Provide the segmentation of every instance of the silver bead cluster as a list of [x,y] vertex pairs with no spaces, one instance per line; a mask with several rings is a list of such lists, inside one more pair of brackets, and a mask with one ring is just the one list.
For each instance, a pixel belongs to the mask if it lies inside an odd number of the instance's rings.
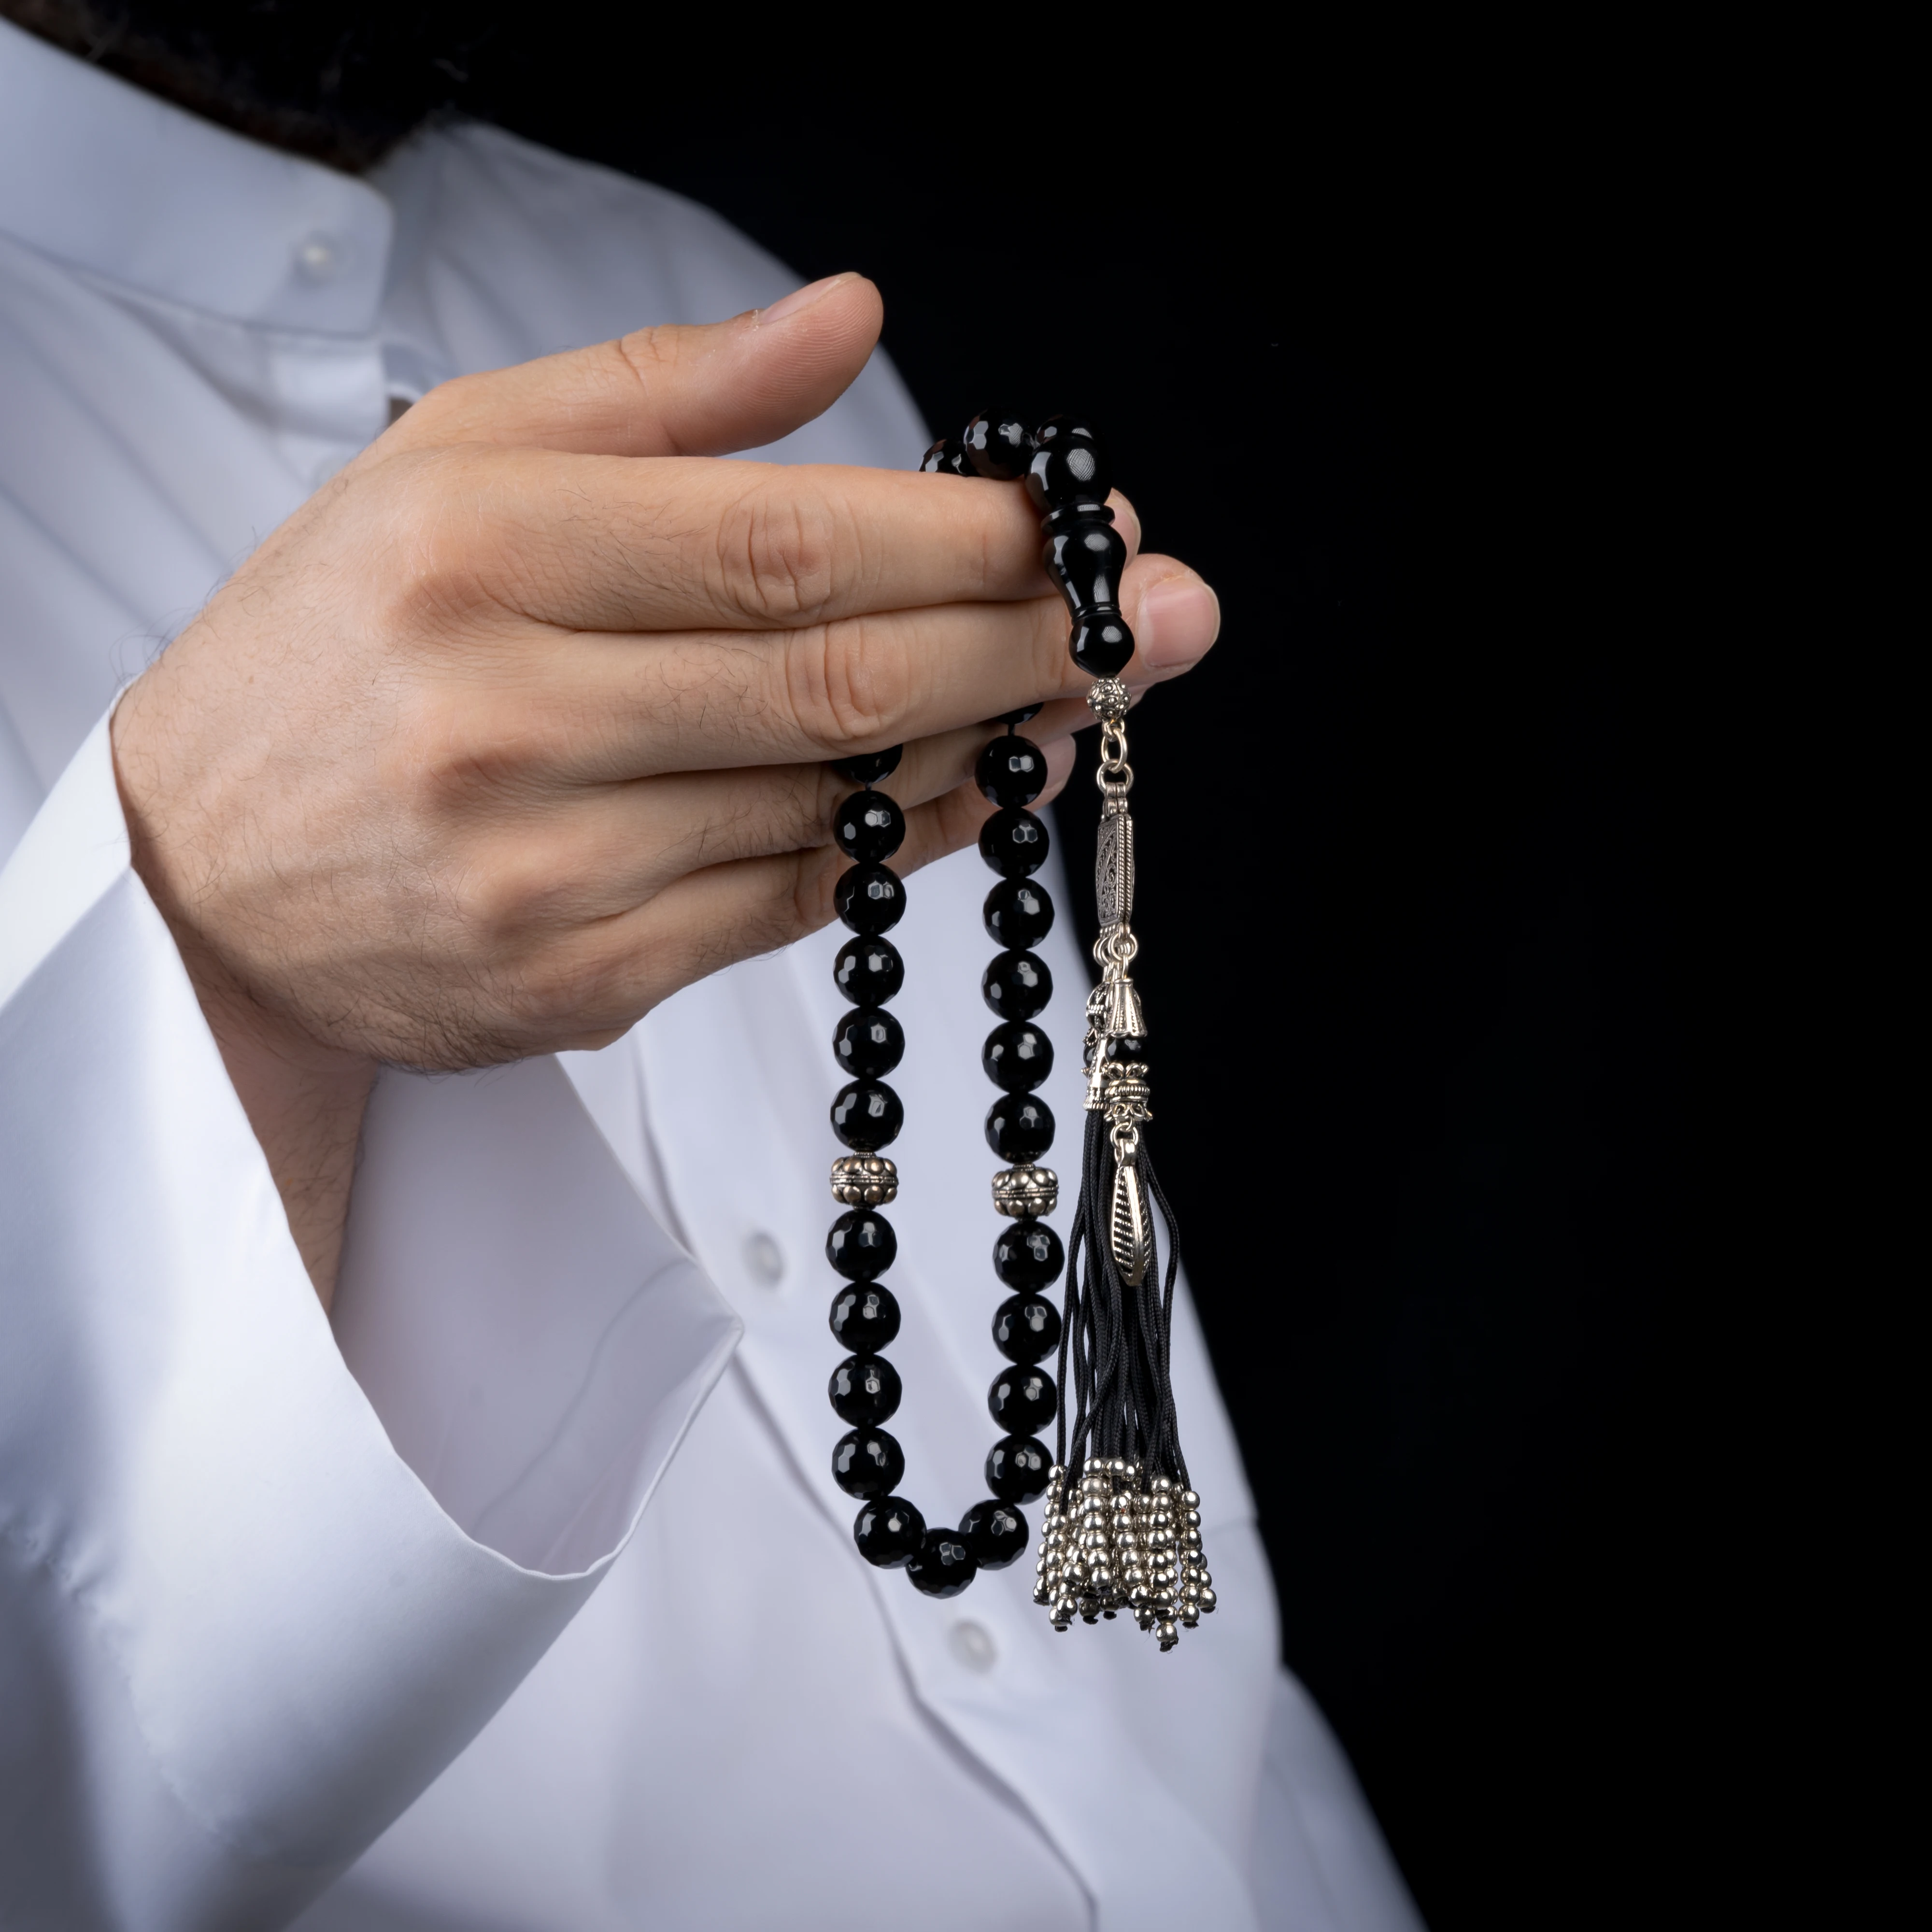
[[1065,1631],[1076,1615],[1088,1624],[1129,1610],[1143,1630],[1156,1634],[1163,1652],[1178,1643],[1180,1628],[1193,1628],[1217,1602],[1202,1553],[1199,1496],[1161,1475],[1148,1480],[1140,1462],[1116,1458],[1088,1462],[1070,1498],[1064,1493],[1067,1472],[1058,1465],[1052,1471],[1042,1527],[1034,1601],[1049,1609],[1054,1628]]
[[1098,718],[1105,722],[1117,722],[1126,716],[1131,704],[1131,694],[1125,683],[1116,677],[1096,678],[1088,692],[1086,701]]
[[878,1155],[851,1155],[840,1156],[832,1162],[830,1175],[831,1191],[836,1201],[850,1207],[878,1207],[895,1201],[898,1191],[898,1178],[895,1162]]
[[1012,1218],[1043,1216],[1054,1211],[1058,1202],[1058,1179],[1052,1169],[1028,1164],[1000,1170],[992,1178],[993,1208],[1000,1214]]

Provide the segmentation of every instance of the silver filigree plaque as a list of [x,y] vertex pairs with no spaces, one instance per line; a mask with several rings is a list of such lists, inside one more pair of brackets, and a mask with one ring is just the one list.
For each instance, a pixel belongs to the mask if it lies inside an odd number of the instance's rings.
[[1095,883],[1099,924],[1102,929],[1125,924],[1131,918],[1134,883],[1134,861],[1132,819],[1125,811],[1108,812],[1100,819],[1096,852]]

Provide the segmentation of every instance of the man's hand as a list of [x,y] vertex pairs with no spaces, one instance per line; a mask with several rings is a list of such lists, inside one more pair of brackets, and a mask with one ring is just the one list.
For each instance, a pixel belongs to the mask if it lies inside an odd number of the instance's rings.
[[[610,1041],[681,986],[825,924],[843,859],[829,839],[831,810],[849,789],[826,760],[904,742],[891,790],[908,819],[897,869],[910,870],[968,842],[989,809],[969,782],[986,718],[1045,699],[1034,734],[1064,784],[1086,681],[1066,658],[1067,618],[1040,568],[1038,524],[1017,488],[908,472],[722,462],[711,453],[762,444],[823,412],[864,366],[880,321],[876,291],[848,275],[716,327],[650,330],[601,347],[452,383],[431,394],[271,536],[122,702],[113,739],[137,868],[173,931],[326,1302],[331,1294],[362,1107],[378,1061],[453,1070]],[[1126,571],[1123,603],[1140,644],[1130,682],[1184,670],[1211,645],[1218,621],[1212,592],[1172,560],[1138,556]],[[1131,550],[1138,526],[1116,499]]]

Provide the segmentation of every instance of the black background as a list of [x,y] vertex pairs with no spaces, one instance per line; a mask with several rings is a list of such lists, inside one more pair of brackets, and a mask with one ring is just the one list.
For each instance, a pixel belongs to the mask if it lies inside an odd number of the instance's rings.
[[[987,406],[1084,411],[1103,429],[1153,547],[1195,563],[1222,597],[1224,639],[1206,665],[1136,714],[1143,983],[1154,1034],[1162,1172],[1181,1214],[1197,1300],[1252,1477],[1282,1600],[1284,1654],[1336,1725],[1432,1927],[1623,1924],[1670,1893],[1684,1742],[1661,1634],[1671,1624],[1676,1097],[1664,768],[1672,714],[1644,560],[1661,539],[1644,492],[1658,477],[1678,229],[1642,176],[1641,136],[1564,122],[1390,102],[1313,58],[1293,69],[1251,47],[1149,49],[1129,87],[1094,100],[968,59],[952,88],[851,71],[840,48],[803,43],[726,73],[709,51],[667,64],[639,29],[598,59],[532,34],[478,50],[470,98],[518,132],[668,184],[717,209],[808,278],[856,267],[884,292],[886,345],[937,434]],[[1090,793],[1079,780],[1059,821],[1076,880],[1091,847]]]

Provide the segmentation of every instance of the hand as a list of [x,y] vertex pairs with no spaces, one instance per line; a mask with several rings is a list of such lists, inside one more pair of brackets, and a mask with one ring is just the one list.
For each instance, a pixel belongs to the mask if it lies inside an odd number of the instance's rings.
[[[1031,731],[1064,784],[1086,681],[1066,657],[1066,616],[1040,569],[1038,524],[1017,488],[908,472],[721,462],[707,453],[767,442],[826,408],[864,365],[880,320],[872,285],[846,276],[716,327],[650,330],[600,347],[448,385],[428,396],[270,537],[122,702],[113,739],[138,869],[171,926],[327,1299],[362,1108],[377,1061],[452,1070],[610,1041],[682,985],[826,923],[843,857],[829,842],[831,809],[850,789],[824,760],[903,741],[907,752],[890,787],[908,818],[897,869],[910,870],[972,838],[988,808],[968,782],[985,718],[1046,699]],[[1211,644],[1218,620],[1211,592],[1172,560],[1136,557],[1122,595],[1141,646],[1130,681],[1184,670]],[[1138,525],[1116,500],[1131,549]]]

